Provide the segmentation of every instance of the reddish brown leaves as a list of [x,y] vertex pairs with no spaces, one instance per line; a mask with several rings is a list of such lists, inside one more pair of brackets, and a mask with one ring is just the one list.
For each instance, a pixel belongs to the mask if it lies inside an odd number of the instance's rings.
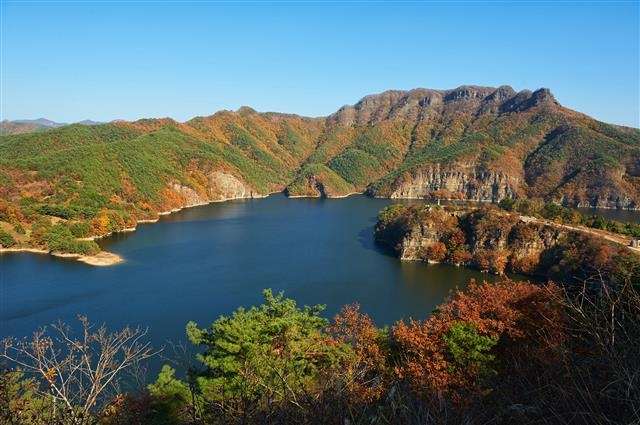
[[446,256],[447,252],[445,244],[441,242],[436,242],[426,248],[426,253],[425,255],[427,260],[431,261],[440,262],[444,260]]
[[443,338],[454,324],[462,322],[474,326],[481,336],[496,337],[503,341],[509,339],[508,350],[520,350],[520,347],[537,347],[535,355],[545,352],[553,345],[562,341],[562,317],[556,300],[559,289],[553,285],[542,287],[524,282],[506,281],[500,284],[483,283],[479,285],[472,281],[465,293],[461,291],[456,292],[451,301],[441,306],[432,317],[424,321],[398,322],[393,329],[393,336],[398,345],[402,358],[395,370],[400,378],[406,379],[416,392],[433,395],[446,392],[455,400],[462,400],[466,391],[478,391],[482,384],[477,376],[452,373],[447,354],[447,347]]
[[386,370],[386,360],[380,346],[379,332],[375,325],[368,315],[361,313],[359,304],[344,306],[340,313],[335,316],[333,323],[327,330],[333,335],[335,342],[350,344],[353,349],[353,356],[343,364],[344,368],[341,372],[345,375],[347,390],[352,401],[359,403],[377,401],[385,390]]

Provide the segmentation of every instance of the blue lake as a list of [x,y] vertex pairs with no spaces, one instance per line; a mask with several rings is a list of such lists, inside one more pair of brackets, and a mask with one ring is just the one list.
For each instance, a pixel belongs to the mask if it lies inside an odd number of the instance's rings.
[[221,315],[230,313],[239,306],[250,306],[261,302],[263,288],[271,288],[297,300],[299,304],[327,304],[326,317],[332,316],[345,304],[357,302],[380,325],[389,325],[401,318],[425,318],[456,286],[464,287],[471,278],[496,280],[493,276],[454,266],[401,262],[373,242],[373,228],[378,210],[394,201],[356,196],[338,200],[322,199],[289,199],[279,193],[265,199],[232,201],[187,209],[162,218],[158,223],[140,225],[136,232],[116,235],[100,242],[103,249],[120,254],[127,262],[111,267],[93,267],[71,260],[25,253],[0,255],[0,337],[29,335],[40,326],[60,320],[75,326],[77,314],[87,315],[93,322],[104,323],[114,329],[127,325],[149,326],[149,337],[156,348],[169,341],[185,340],[184,325],[192,319],[204,328]]

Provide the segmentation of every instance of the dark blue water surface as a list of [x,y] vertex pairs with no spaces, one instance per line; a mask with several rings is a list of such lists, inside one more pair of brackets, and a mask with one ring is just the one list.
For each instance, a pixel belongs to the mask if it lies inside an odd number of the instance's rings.
[[124,264],[108,267],[93,267],[71,260],[26,253],[0,255],[0,337],[29,335],[40,326],[60,320],[74,325],[78,314],[87,315],[92,322],[105,323],[113,330],[128,325],[149,326],[149,338],[156,347],[164,345],[167,340],[185,340],[184,325],[191,319],[205,327],[221,315],[230,313],[238,307],[259,304],[262,300],[262,289],[282,290],[301,304],[327,304],[326,316],[330,317],[345,304],[357,302],[380,325],[391,324],[400,318],[424,318],[457,286],[464,287],[470,278],[495,280],[494,276],[452,266],[399,261],[373,242],[373,229],[378,211],[393,201],[355,196],[338,200],[314,199],[288,199],[282,195],[273,195],[265,199],[232,201],[187,209],[163,218],[157,223],[140,225],[136,232],[116,235],[100,242],[103,249],[120,254],[127,260]]
[[488,277],[462,268],[401,262],[373,243],[373,228],[377,212],[392,201],[355,196],[340,200],[288,199],[281,195],[273,195],[265,199],[232,201],[187,209],[163,218],[157,223],[140,225],[136,232],[116,235],[100,242],[103,249],[117,253],[126,259],[125,263],[109,267],[93,267],[75,261],[34,254],[4,254],[0,256],[0,336],[29,334],[39,326],[59,319],[73,323],[77,314],[88,315],[92,321],[105,322],[111,327],[140,324],[150,327],[151,336],[155,343],[161,343],[166,339],[184,339],[184,326],[190,319],[207,326],[221,314],[228,314],[241,305],[247,306],[262,302],[262,288],[281,290],[301,304],[327,304],[327,316],[334,314],[343,304],[357,302],[380,324],[389,324],[404,316],[425,317],[457,285],[463,286],[472,277]]

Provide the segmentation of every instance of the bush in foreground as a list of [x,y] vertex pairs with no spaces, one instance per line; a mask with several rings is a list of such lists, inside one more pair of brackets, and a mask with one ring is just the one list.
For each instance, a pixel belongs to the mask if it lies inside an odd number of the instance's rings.
[[[396,323],[391,329],[380,329],[356,306],[345,306],[331,322],[321,317],[322,306],[300,307],[292,300],[265,290],[265,304],[221,317],[205,330],[192,323],[186,327],[191,342],[202,348],[195,364],[185,370],[183,379],[167,364],[147,390],[132,394],[117,393],[94,402],[76,396],[65,408],[57,395],[48,391],[60,384],[67,364],[56,366],[57,341],[38,338],[35,346],[45,348],[37,358],[42,359],[41,368],[24,367],[30,363],[14,363],[0,375],[0,400],[4,423],[43,424],[234,424],[238,423],[409,424],[459,424],[492,423],[554,424],[637,423],[640,419],[640,357],[640,297],[631,284],[605,286],[599,293],[587,290],[571,295],[552,283],[545,286],[508,280],[498,284],[472,282],[466,290],[456,292],[427,319]],[[29,353],[32,347],[5,342],[5,359],[16,361],[17,357],[6,353],[20,346],[18,353]],[[71,358],[82,360],[82,351],[71,350]]]

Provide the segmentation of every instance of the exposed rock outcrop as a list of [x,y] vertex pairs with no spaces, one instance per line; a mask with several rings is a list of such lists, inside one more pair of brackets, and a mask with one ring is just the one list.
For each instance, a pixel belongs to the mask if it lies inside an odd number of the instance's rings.
[[442,168],[437,165],[433,167],[414,171],[408,176],[398,180],[392,186],[391,198],[404,198],[415,199],[426,198],[434,192],[439,191],[462,194],[465,199],[480,201],[486,201],[497,202],[505,198],[514,198],[518,196],[518,189],[520,185],[520,178],[500,172],[486,171],[477,171],[470,167],[451,168],[453,167]]
[[376,241],[392,248],[400,259],[442,262],[471,266],[477,269],[499,274],[507,271],[554,279],[563,279],[578,275],[586,279],[604,270],[612,273],[616,271],[615,263],[629,255],[631,248],[625,246],[626,238],[617,238],[609,234],[599,234],[564,225],[490,208],[466,210],[448,210],[439,207],[394,205],[381,211],[375,231]]
[[214,171],[207,174],[207,186],[203,189],[203,194],[190,187],[176,183],[171,184],[171,189],[183,199],[181,207],[189,207],[213,202],[234,199],[258,198],[266,196],[254,191],[239,179],[231,174],[218,171]]
[[205,204],[207,200],[198,194],[195,190],[190,187],[176,183],[171,184],[171,189],[180,196],[183,200],[181,207],[188,207]]
[[437,115],[452,116],[456,114],[479,114],[523,111],[532,107],[546,103],[558,104],[548,88],[543,88],[533,92],[526,90],[517,93],[509,86],[501,86],[497,88],[474,86],[462,86],[457,88],[448,90],[437,90],[420,88],[407,91],[391,90],[378,94],[366,96],[353,106],[349,105],[343,107],[327,118],[327,123],[331,125],[350,125],[354,124],[363,125],[373,125],[386,120],[403,120],[414,121],[431,118]]
[[208,182],[207,192],[210,200],[218,201],[228,199],[251,198],[264,196],[257,193],[233,175],[218,171],[207,174]]

